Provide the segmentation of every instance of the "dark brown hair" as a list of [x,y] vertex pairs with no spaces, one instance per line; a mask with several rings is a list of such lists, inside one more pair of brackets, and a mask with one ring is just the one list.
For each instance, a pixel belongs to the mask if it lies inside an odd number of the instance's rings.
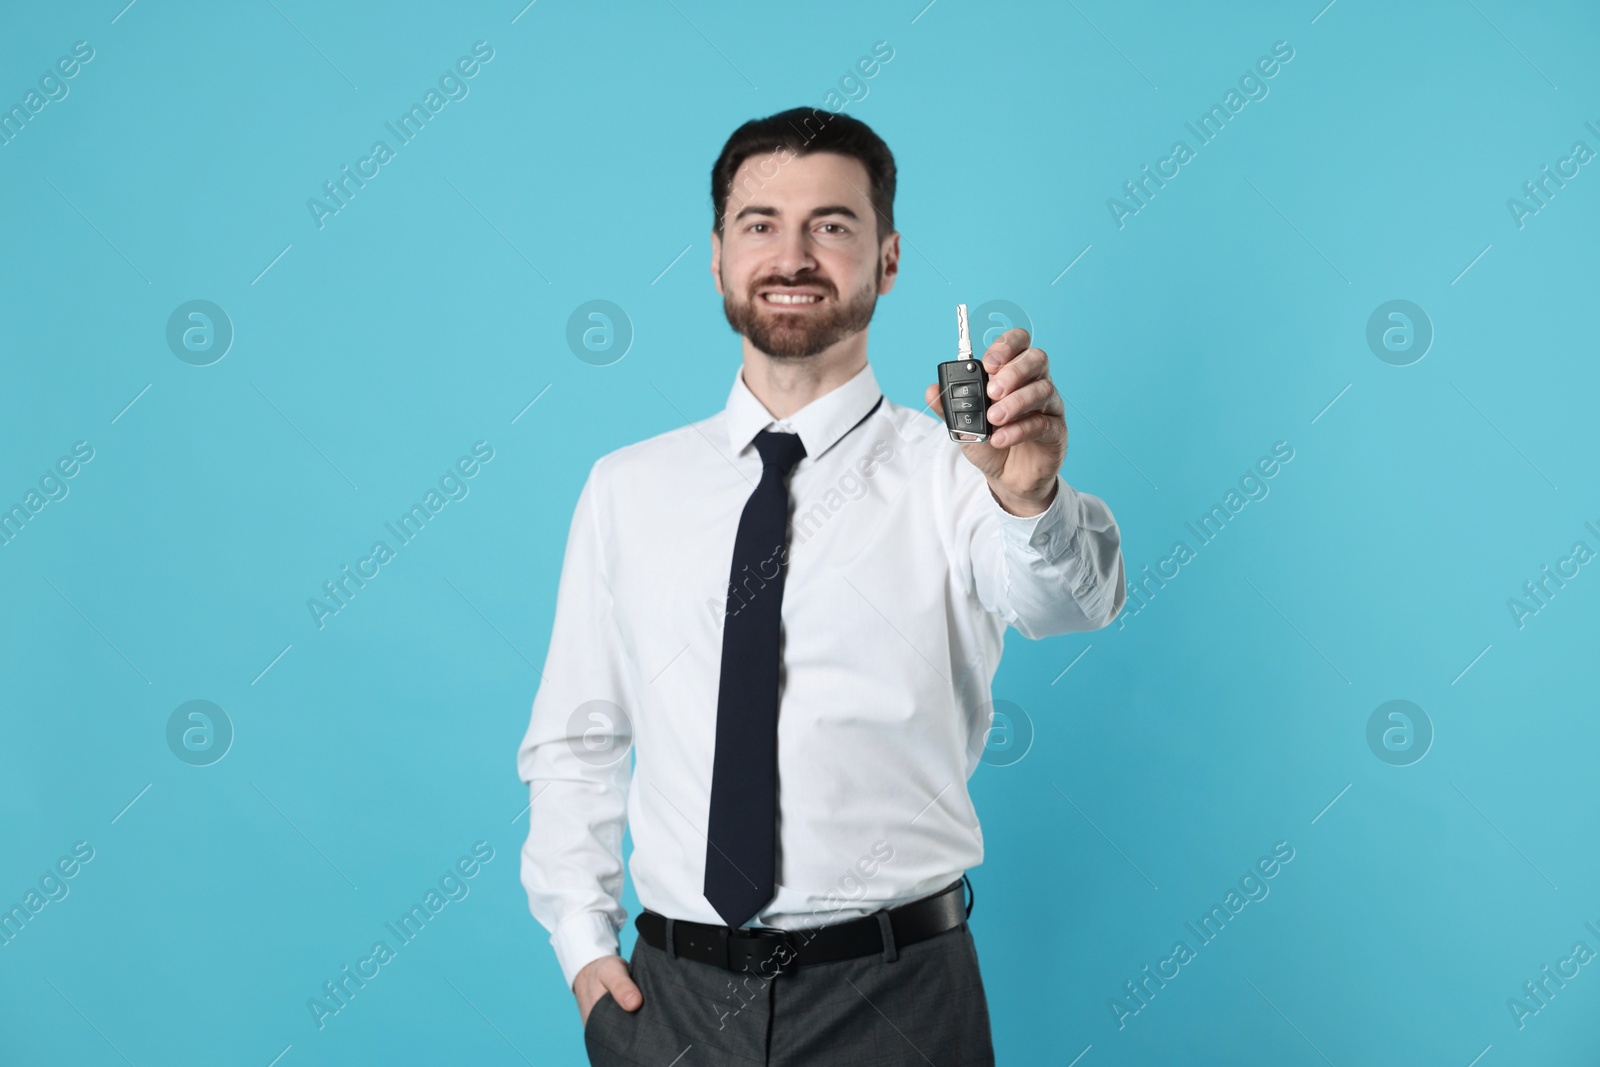
[[744,123],[728,138],[712,170],[712,193],[715,232],[720,235],[735,174],[747,158],[786,149],[796,157],[816,152],[831,152],[859,160],[864,166],[870,179],[867,194],[877,216],[877,233],[880,239],[894,230],[893,206],[896,184],[896,166],[889,147],[868,125],[852,117],[803,106]]

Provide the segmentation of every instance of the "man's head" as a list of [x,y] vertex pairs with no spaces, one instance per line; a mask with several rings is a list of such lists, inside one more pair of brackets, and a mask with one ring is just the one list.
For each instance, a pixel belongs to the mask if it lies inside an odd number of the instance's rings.
[[889,292],[898,273],[899,246],[892,219],[896,168],[888,147],[867,125],[847,116],[801,108],[745,123],[729,138],[712,171],[714,217],[712,270],[730,325],[760,351],[781,360],[810,358],[868,327],[878,295]]

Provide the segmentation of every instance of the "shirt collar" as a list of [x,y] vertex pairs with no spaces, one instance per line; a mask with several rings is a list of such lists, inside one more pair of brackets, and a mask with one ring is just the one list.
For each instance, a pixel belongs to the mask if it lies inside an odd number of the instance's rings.
[[861,420],[881,398],[882,394],[870,365],[866,365],[850,380],[814,400],[783,420],[776,420],[744,382],[741,369],[737,372],[725,411],[730,445],[735,456],[741,453],[762,429],[798,433],[809,459],[818,458]]

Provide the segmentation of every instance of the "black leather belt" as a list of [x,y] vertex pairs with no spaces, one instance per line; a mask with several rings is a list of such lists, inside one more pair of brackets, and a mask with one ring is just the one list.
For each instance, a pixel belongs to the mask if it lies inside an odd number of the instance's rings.
[[[726,926],[675,920],[672,927],[676,956],[740,972],[749,971],[764,977],[790,973],[801,966],[847,959],[883,952],[884,946],[878,913],[887,915],[897,949],[957,928],[969,918],[973,902],[963,902],[963,884],[971,886],[965,875],[948,887],[928,897],[858,919],[806,929],[744,928],[733,930]],[[646,909],[635,920],[640,937],[654,948],[666,950],[666,917]]]

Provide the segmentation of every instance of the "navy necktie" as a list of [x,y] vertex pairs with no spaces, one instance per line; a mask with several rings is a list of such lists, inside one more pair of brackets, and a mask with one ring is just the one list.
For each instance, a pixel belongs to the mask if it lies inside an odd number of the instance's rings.
[[754,442],[764,464],[760,481],[745,505],[737,531],[725,614],[714,762],[707,835],[704,895],[729,926],[737,929],[762,909],[774,895],[777,809],[777,744],[781,603],[787,567],[788,474],[806,452],[797,434],[761,431]]

